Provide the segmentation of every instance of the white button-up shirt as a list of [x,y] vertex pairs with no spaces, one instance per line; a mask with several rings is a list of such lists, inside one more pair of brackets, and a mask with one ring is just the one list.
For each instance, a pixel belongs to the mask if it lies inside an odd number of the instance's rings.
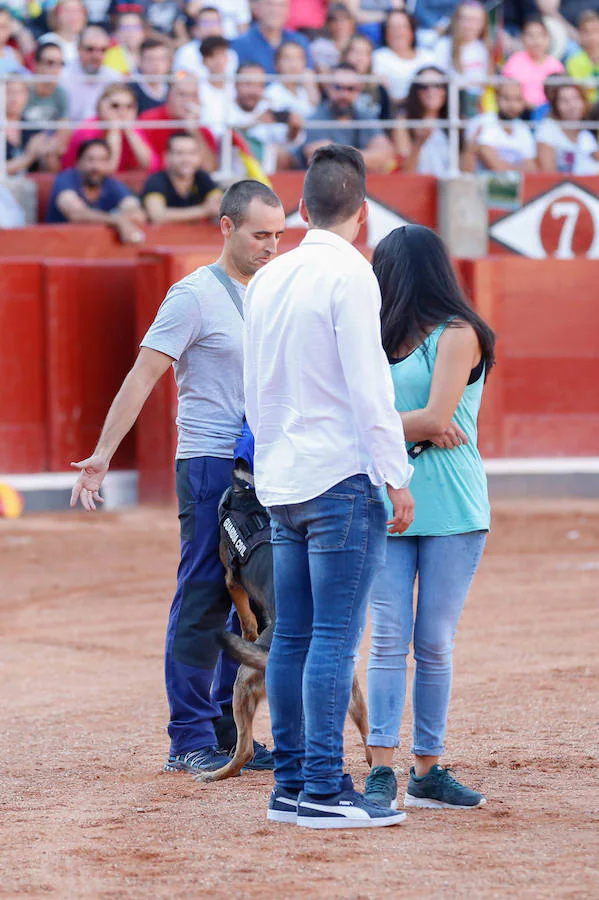
[[407,486],[413,470],[408,461],[402,424],[394,405],[394,394],[389,366],[380,339],[380,288],[369,263],[351,244],[328,230],[310,229],[299,247],[270,262],[252,278],[245,299],[244,378],[247,421],[255,436],[255,482],[258,499],[266,506],[293,504],[312,499],[347,477],[365,472],[375,485]]

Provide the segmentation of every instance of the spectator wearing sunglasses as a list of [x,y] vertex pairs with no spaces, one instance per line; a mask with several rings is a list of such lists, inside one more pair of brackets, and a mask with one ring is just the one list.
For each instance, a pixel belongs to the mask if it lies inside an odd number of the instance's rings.
[[[63,69],[60,82],[69,95],[69,120],[80,121],[94,116],[99,98],[106,86],[122,79],[117,72],[103,65],[103,60],[110,43],[108,34],[104,29],[97,26],[87,26],[81,35],[77,59]],[[87,80],[86,76],[95,76]]]
[[[409,128],[400,125],[394,132],[394,140],[397,151],[403,162],[402,166],[403,170],[442,177],[449,170],[449,143],[446,129],[431,124],[430,127]],[[415,75],[407,97],[403,111],[406,120],[415,120],[430,121],[447,119],[447,92],[446,75],[443,70],[435,66],[428,66],[419,70]]]
[[[357,102],[361,92],[361,86],[355,68],[347,63],[341,63],[334,68],[335,81],[327,86],[328,99],[322,102],[315,112],[306,123],[307,141],[296,153],[296,159],[299,167],[307,167],[317,149],[332,142],[352,146],[361,151],[368,171],[379,173],[386,173],[392,170],[394,163],[393,146],[381,128],[356,128],[352,123],[372,118],[372,111],[360,108]],[[327,127],[318,127],[318,121],[334,120],[344,123],[344,127],[333,130]]]
[[[30,123],[45,121],[58,121],[68,119],[68,96],[65,90],[52,79],[58,77],[62,71],[64,64],[63,52],[58,44],[46,43],[37,47],[35,53],[34,71],[37,76],[48,75],[49,81],[37,81],[28,87],[28,100],[22,115],[23,121]],[[59,159],[65,149],[68,138],[68,132],[65,128],[56,132],[46,131],[49,137],[53,136]],[[42,130],[41,129],[24,131],[26,143]]]
[[[95,138],[103,139],[109,149],[108,172],[113,173],[141,169],[151,172],[157,171],[160,166],[160,158],[147,141],[142,130],[134,127],[138,109],[135,96],[127,85],[115,84],[105,88],[97,103],[97,117],[84,122],[72,135],[62,162],[62,169],[72,168],[75,164],[78,150],[81,145]],[[99,121],[115,122],[115,128],[104,129],[95,125]],[[123,123],[123,127],[116,127],[116,123]]]

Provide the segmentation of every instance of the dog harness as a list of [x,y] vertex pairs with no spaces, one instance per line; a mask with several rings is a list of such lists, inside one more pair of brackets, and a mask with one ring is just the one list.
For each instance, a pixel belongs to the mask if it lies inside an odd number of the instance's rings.
[[[237,488],[233,486],[228,488],[221,499],[218,509],[219,524],[226,539],[227,549],[227,562],[234,574],[240,566],[245,565],[255,549],[262,544],[271,542],[271,528],[268,513],[258,500],[252,487],[242,482],[237,482]],[[238,488],[243,483],[243,489]]]

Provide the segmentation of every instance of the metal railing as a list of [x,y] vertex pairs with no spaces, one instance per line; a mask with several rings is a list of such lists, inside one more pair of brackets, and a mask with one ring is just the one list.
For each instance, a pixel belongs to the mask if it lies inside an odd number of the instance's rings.
[[[486,86],[496,87],[506,83],[513,83],[513,79],[500,76],[488,76],[483,80],[469,78],[455,73],[438,80],[447,85],[447,119],[425,119],[407,120],[403,117],[344,120],[304,120],[303,127],[304,131],[328,129],[332,132],[345,129],[376,130],[444,128],[448,133],[449,157],[448,177],[456,176],[460,171],[460,132],[471,125],[473,117],[463,119],[460,114],[460,95],[463,90],[475,91],[482,94]],[[233,177],[233,133],[236,128],[231,122],[235,83],[262,81],[266,83],[279,82],[328,84],[339,82],[336,74],[299,76],[228,74],[219,78],[212,77],[198,78],[189,73],[173,75],[148,77],[137,74],[109,83],[97,76],[82,75],[79,79],[87,84],[97,82],[103,86],[146,82],[167,84],[178,83],[186,77],[195,77],[198,82],[201,104],[201,85],[204,80],[224,84],[222,121],[224,128],[220,144],[220,165],[216,176],[226,179]],[[23,82],[28,85],[39,83],[61,83],[60,77],[42,75],[0,74],[0,179],[6,177],[6,127],[17,125],[23,130],[75,130],[82,125],[82,120],[41,120],[17,122],[6,118],[6,95],[8,83]],[[101,129],[124,129],[135,127],[150,129],[178,128],[185,129],[210,128],[210,123],[202,121],[201,114],[184,119],[162,120],[94,121],[94,127]],[[576,85],[590,91],[599,87],[599,77],[580,80],[564,75],[551,77],[551,86]],[[593,120],[560,121],[560,126],[571,129],[599,129],[599,121]],[[355,79],[365,85],[384,85],[384,79],[371,75],[361,76],[356,74]],[[541,121],[529,121],[529,125],[534,131]]]

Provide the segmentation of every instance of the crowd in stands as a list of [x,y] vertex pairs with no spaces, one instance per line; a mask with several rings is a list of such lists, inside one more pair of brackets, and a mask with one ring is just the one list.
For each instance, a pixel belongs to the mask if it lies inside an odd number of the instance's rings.
[[[212,175],[221,168],[226,136],[229,168],[238,175],[264,179],[277,170],[305,169],[316,149],[332,139],[361,149],[371,173],[409,171],[440,176],[447,173],[450,162],[448,128],[438,121],[448,118],[448,78],[460,74],[459,114],[469,122],[460,135],[461,169],[474,172],[533,171],[599,174],[599,95],[591,80],[599,77],[599,0],[505,0],[491,11],[476,0],[305,0],[8,0],[0,8],[0,76],[6,76],[6,121],[4,136],[7,174],[57,173],[47,220],[110,221],[126,239],[135,239],[142,221],[181,221],[214,216],[219,192]],[[119,173],[142,169],[148,177],[139,202],[118,180]],[[490,87],[488,78],[505,75],[504,83]]]

